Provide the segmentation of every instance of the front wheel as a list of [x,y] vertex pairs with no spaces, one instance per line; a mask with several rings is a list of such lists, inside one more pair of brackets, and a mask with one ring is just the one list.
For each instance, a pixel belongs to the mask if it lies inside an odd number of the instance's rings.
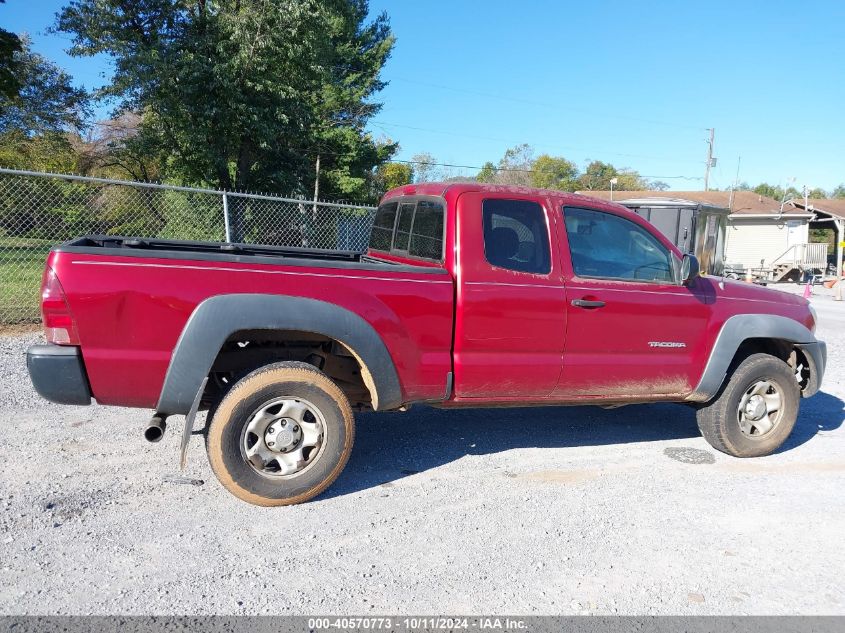
[[736,369],[717,398],[697,411],[697,420],[700,431],[709,444],[718,450],[736,457],[752,457],[768,455],[777,450],[790,434],[796,421],[800,402],[800,389],[793,370],[783,361],[768,354],[754,354],[745,359]]
[[294,362],[283,362],[262,367],[237,382],[227,393],[216,409],[207,434],[207,449],[211,468],[223,486],[240,499],[260,506],[280,506],[304,502],[321,493],[336,479],[348,460],[354,439],[354,419],[347,397],[332,380],[311,365]]

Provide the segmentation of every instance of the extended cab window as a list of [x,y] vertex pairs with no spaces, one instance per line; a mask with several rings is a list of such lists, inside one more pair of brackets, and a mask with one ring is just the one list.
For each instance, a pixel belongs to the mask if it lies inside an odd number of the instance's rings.
[[417,204],[415,212],[413,228],[410,238],[409,255],[436,260],[442,259],[444,222],[443,206],[438,203],[426,200],[420,200]]
[[672,283],[674,278],[671,252],[650,233],[635,223],[614,214],[587,209],[566,207],[563,211],[572,264],[575,275],[585,277],[653,282]]
[[374,250],[387,251],[391,250],[392,241],[397,211],[397,202],[390,202],[379,207],[376,213],[371,231],[370,242],[369,247]]
[[520,200],[488,199],[483,201],[482,208],[485,256],[489,263],[498,267],[523,272],[546,274],[551,271],[548,230],[543,209],[537,202]]
[[412,199],[388,202],[379,207],[375,216],[369,245],[371,249],[438,261],[442,260],[444,223],[444,207],[440,202],[422,199],[418,200]]

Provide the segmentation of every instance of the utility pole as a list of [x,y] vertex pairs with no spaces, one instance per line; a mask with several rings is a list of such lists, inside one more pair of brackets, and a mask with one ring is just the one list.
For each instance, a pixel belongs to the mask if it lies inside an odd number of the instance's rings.
[[320,168],[320,156],[318,153],[316,161],[314,193],[313,214],[316,219],[317,213],[317,208],[319,196],[319,190]]
[[732,208],[734,197],[735,191],[739,185],[739,179],[741,160],[741,155],[737,161],[737,168],[735,180],[731,188],[729,200],[729,211],[732,212]]
[[706,168],[704,180],[704,190],[709,191],[709,180],[711,167],[715,165],[715,160],[713,155],[715,128],[708,128],[709,132],[708,148],[707,155]]

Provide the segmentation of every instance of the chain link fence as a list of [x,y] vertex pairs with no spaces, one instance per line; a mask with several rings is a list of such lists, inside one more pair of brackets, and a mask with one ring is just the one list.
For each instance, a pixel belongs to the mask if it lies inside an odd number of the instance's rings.
[[67,175],[0,169],[0,324],[35,322],[40,319],[39,290],[45,257],[52,246],[81,235],[90,234],[257,244],[362,251],[366,249],[375,207],[309,201],[297,199]]

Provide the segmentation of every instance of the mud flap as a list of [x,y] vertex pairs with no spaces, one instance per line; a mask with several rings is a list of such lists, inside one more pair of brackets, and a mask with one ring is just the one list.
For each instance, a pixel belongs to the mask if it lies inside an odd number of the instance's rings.
[[209,377],[205,377],[202,382],[189,411],[185,418],[185,424],[181,441],[180,456],[180,470],[184,470],[186,466],[187,456],[187,448],[192,433],[194,420],[198,411],[199,405]]

